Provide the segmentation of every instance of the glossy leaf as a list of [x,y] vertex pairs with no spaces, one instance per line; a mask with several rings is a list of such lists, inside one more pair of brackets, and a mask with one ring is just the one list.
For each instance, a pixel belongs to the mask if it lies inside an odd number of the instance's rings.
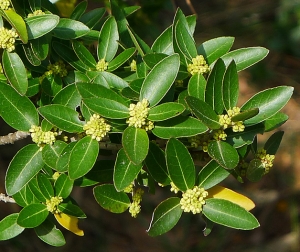
[[192,96],[187,96],[185,99],[193,114],[210,129],[218,129],[222,126],[219,123],[219,117],[214,111],[210,105],[209,105],[205,102],[204,101]]
[[222,113],[224,109],[224,105],[222,100],[223,84],[223,78],[226,70],[224,62],[220,59],[215,63],[215,64],[209,75],[208,80],[207,78],[207,83],[205,95],[205,102],[209,104],[217,114],[222,114]]
[[152,121],[161,121],[166,120],[179,115],[185,110],[185,107],[181,104],[174,102],[170,102],[168,103],[164,103],[154,107],[149,110],[149,112],[148,119]]
[[107,71],[111,72],[115,70],[125,63],[133,56],[136,51],[137,50],[133,47],[134,48],[128,48],[126,49],[109,62]]
[[76,40],[73,40],[72,43],[72,47],[75,53],[79,59],[84,64],[93,69],[94,68],[96,67],[96,61],[93,56],[87,48],[81,43]]
[[78,226],[78,218],[73,216],[68,215],[63,213],[58,213],[60,214],[54,214],[55,218],[61,226],[62,226],[66,229],[79,236],[84,236],[84,234],[83,230],[79,229]]
[[47,200],[50,200],[54,195],[54,190],[52,185],[49,179],[45,174],[40,173],[38,174],[37,175],[37,183],[40,190],[40,191]]
[[183,211],[180,204],[180,199],[176,197],[172,197],[160,203],[155,209],[153,213],[152,218],[150,225],[150,226],[147,231],[150,236],[157,236],[167,232],[173,228],[177,223],[179,220],[181,216]]
[[149,101],[151,107],[155,106],[166,94],[170,88],[174,81],[177,75],[179,68],[179,57],[176,53],[172,55],[167,57],[162,60],[157,64],[156,64],[150,72],[146,77],[143,83],[140,94],[140,102],[145,98]]
[[[39,187],[37,179],[37,177],[35,177],[31,179],[28,184],[24,187],[23,188],[20,192],[22,192],[25,188],[29,187],[28,188],[38,200],[38,202],[32,202],[30,203],[35,203],[46,202],[47,198],[44,195]],[[25,206],[28,205],[27,203]]]
[[240,71],[245,69],[251,66],[260,61],[266,57],[269,51],[265,48],[261,47],[251,47],[247,48],[243,48],[232,51],[228,53],[221,57],[227,67],[233,59],[234,60],[236,64],[237,71]]
[[264,150],[265,149],[267,154],[274,155],[275,155],[280,145],[284,132],[282,131],[278,131],[274,133],[273,133],[267,141],[264,146]]
[[191,117],[183,117],[179,116],[174,118],[173,118],[160,122],[155,123],[155,127],[152,131],[152,133],[158,137],[165,139],[168,139],[172,137],[188,137],[203,133],[207,131],[208,129],[202,122],[195,118]]
[[223,98],[223,102],[226,110],[232,109],[232,108],[236,106],[238,100],[239,90],[239,83],[238,76],[235,63],[236,62],[232,61],[227,68],[224,76],[223,83],[223,93],[222,91]]
[[78,218],[86,218],[86,216],[85,214],[77,205],[70,202],[66,203],[62,203],[58,205],[58,210],[65,214]]
[[81,22],[74,20],[66,18],[60,18],[59,22],[57,25],[53,30],[53,36],[57,37],[61,39],[66,40],[75,39],[83,36],[89,32],[91,30],[86,25]]
[[191,189],[195,184],[195,168],[193,160],[185,145],[175,138],[171,138],[168,142],[166,146],[165,154],[166,158],[166,162],[170,178],[177,188],[178,187],[181,191],[186,191],[187,189]]
[[55,193],[56,196],[60,196],[63,198],[67,198],[70,194],[73,188],[73,185],[74,181],[69,178],[66,174],[60,174],[58,178],[56,180],[54,185]]
[[95,8],[84,14],[80,17],[80,21],[86,25],[90,28],[92,29],[96,26],[98,25],[101,20],[101,19],[104,15],[106,11],[105,8]]
[[255,159],[251,160],[247,168],[246,175],[247,179],[252,182],[256,182],[260,180],[265,173],[265,168],[263,164],[260,159]]
[[114,57],[118,49],[118,43],[119,37],[117,23],[114,17],[112,16],[106,20],[101,29],[98,41],[97,52],[98,60],[105,59],[106,62],[110,62]]
[[60,19],[59,16],[51,14],[47,14],[43,15],[33,16],[25,19],[26,24],[28,33],[28,38],[29,40],[36,39],[52,31],[58,24]]
[[280,110],[284,107],[289,100],[293,92],[294,87],[281,86],[273,88],[267,89],[256,94],[247,101],[241,108],[241,110],[247,110],[253,108],[259,108],[259,113],[255,116],[249,119],[244,122],[245,125],[251,125],[256,124],[265,120],[276,114]]
[[83,2],[79,2],[74,9],[71,15],[70,14],[70,18],[75,20],[79,20],[82,15],[83,15],[87,8],[88,3],[86,2],[88,1],[81,1]]
[[81,97],[75,85],[76,84],[70,84],[65,87],[56,94],[52,101],[53,104],[58,104],[63,105],[70,108],[74,110],[76,109],[76,107],[80,106],[81,98]]
[[153,178],[159,183],[166,185],[170,184],[171,181],[168,172],[166,164],[165,155],[163,150],[159,147],[158,147],[156,143],[151,142],[150,141],[148,154],[145,160],[145,164],[147,167],[148,171]]
[[18,55],[18,54],[13,52],[11,53],[7,52],[7,50],[4,50],[2,57],[2,62],[4,71],[8,80],[13,87],[21,94],[23,95],[26,93],[28,86],[27,72],[23,63],[21,59]]
[[209,219],[214,222],[218,224],[237,229],[246,230],[250,230],[259,227],[259,224],[256,218],[249,212],[243,208],[238,205],[231,202],[227,200],[221,199],[216,199],[210,198],[212,199],[206,199],[203,208],[203,214]]
[[91,137],[90,136],[86,136],[78,141],[72,150],[69,161],[69,177],[72,179],[76,179],[83,176],[92,169],[92,168],[95,163],[98,156],[99,149],[99,145],[97,141]]
[[204,101],[205,100],[205,96],[206,84],[207,84],[206,80],[202,74],[195,74],[190,77],[188,85],[188,95],[192,96]]
[[259,113],[259,109],[257,108],[253,108],[248,110],[242,111],[238,114],[232,117],[231,120],[234,122],[240,121],[244,121],[255,116]]
[[23,232],[24,228],[17,224],[17,220],[19,213],[14,213],[7,216],[0,221],[0,240],[2,241],[11,239],[17,236],[21,233]]
[[26,96],[22,96],[10,86],[5,83],[0,82],[0,114],[4,121],[12,127],[18,130],[25,131],[29,131],[32,125],[39,125],[39,119],[38,114],[34,105]]
[[151,48],[152,51],[158,53],[163,53],[169,55],[170,55],[174,52],[173,49],[172,32],[172,28],[170,25],[169,27],[165,29],[162,33],[154,42]]
[[71,154],[72,150],[77,142],[72,142],[68,144],[63,150],[57,161],[56,168],[57,171],[60,172],[66,172],[68,169],[69,162],[69,158]]
[[118,152],[115,164],[114,172],[113,177],[114,185],[117,191],[121,191],[123,190],[132,183],[132,181],[136,178],[142,167],[142,163],[137,165],[134,165],[128,158],[123,148]]
[[211,198],[222,199],[227,200],[240,206],[249,211],[255,207],[255,205],[253,201],[247,197],[243,195],[224,187],[216,185],[216,186],[213,187],[207,190],[208,194],[208,195],[206,199]]
[[197,49],[199,55],[203,55],[209,65],[225,54],[229,51],[232,46],[234,41],[234,37],[219,37],[217,38],[211,39],[201,44]]
[[238,164],[239,160],[239,156],[235,148],[234,148],[229,144],[225,142],[221,141],[213,141],[208,144],[208,153],[212,159],[213,159],[218,163],[225,168],[230,169],[231,169],[235,168]]
[[124,192],[118,192],[114,186],[115,185],[109,184],[104,184],[98,186],[93,189],[94,196],[98,204],[103,208],[113,213],[122,213],[126,211],[129,207],[130,205],[130,201],[128,195]]
[[198,175],[199,187],[201,187],[205,189],[208,189],[218,184],[230,175],[231,174],[214,160],[212,160],[204,166],[201,170]]
[[121,89],[128,87],[128,83],[123,79],[116,75],[115,74],[104,71],[103,72],[99,72],[99,74],[102,78],[103,76],[103,81],[107,82],[106,83],[106,85],[102,84],[104,86],[108,86],[112,88]]
[[78,113],[74,110],[68,107],[61,105],[57,104],[53,104],[51,105],[43,106],[38,109],[40,114],[47,120],[54,125],[63,130],[67,132],[82,132],[83,130],[83,126],[85,122],[79,120],[78,115]]
[[130,37],[131,37],[132,41],[136,48],[138,52],[142,57],[146,54],[151,52],[151,51],[150,47],[146,44],[146,42],[139,37],[130,26],[127,26]]
[[143,129],[138,128],[131,126],[132,127],[127,127],[123,133],[122,138],[122,144],[125,152],[131,162],[136,165],[141,164],[142,162],[146,157],[148,153],[149,145],[149,140],[147,132]]
[[22,188],[22,189],[12,196],[14,200],[15,200],[17,204],[23,207],[25,207],[25,206],[33,203],[37,203],[38,202],[36,197],[33,193],[30,187],[31,182],[32,181],[35,179],[31,179],[31,180],[27,185]]
[[25,207],[21,210],[17,219],[17,224],[25,228],[33,228],[39,226],[47,217],[49,213],[47,209],[46,205],[39,203],[34,203],[36,204],[31,204]]
[[41,240],[50,245],[56,247],[65,245],[66,242],[62,232],[58,229],[56,227],[50,220],[46,219],[42,224],[34,228],[35,231],[37,235]]
[[38,146],[34,144],[29,144],[24,147],[20,150],[17,153],[12,160],[9,166],[6,174],[5,183],[6,191],[8,195],[12,195],[16,193],[22,189],[42,168],[44,164],[42,158],[42,154]]
[[40,37],[31,41],[31,47],[34,53],[38,59],[43,60],[48,56],[49,50],[49,43],[48,38],[47,36],[44,36]]
[[277,112],[277,113],[266,120],[264,122],[265,128],[265,132],[267,132],[277,128],[283,124],[287,121],[289,117],[285,114],[281,112]]
[[60,155],[63,151],[64,149],[67,145],[67,143],[58,140],[52,145],[47,145],[43,147],[42,151],[42,155],[44,163],[50,167],[54,169],[56,169],[56,167],[57,161]]

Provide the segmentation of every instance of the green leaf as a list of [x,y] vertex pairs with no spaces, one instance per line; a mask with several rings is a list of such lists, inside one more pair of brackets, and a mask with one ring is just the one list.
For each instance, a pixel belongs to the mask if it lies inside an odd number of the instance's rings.
[[170,26],[164,30],[161,35],[157,37],[152,46],[151,49],[153,52],[167,54],[165,55],[170,55],[173,53],[174,53],[173,47],[172,30],[172,26]]
[[60,129],[70,133],[75,132],[82,132],[83,130],[83,126],[85,122],[79,120],[78,113],[74,110],[68,107],[61,105],[57,104],[53,104],[51,105],[43,106],[38,109],[40,114],[47,120],[54,125]]
[[99,23],[104,15],[106,11],[106,9],[104,8],[97,8],[93,9],[81,16],[80,21],[86,25],[90,28],[92,29],[99,24]]
[[217,38],[211,39],[198,46],[197,50],[199,55],[203,55],[209,65],[228,52],[232,46],[234,41],[234,37],[219,37]]
[[165,157],[166,155],[166,162],[170,178],[177,188],[178,187],[181,191],[186,191],[187,189],[191,189],[195,184],[195,168],[193,160],[185,145],[175,138],[171,138],[168,142],[166,146]]
[[98,41],[97,52],[98,60],[105,59],[106,62],[110,62],[114,57],[118,49],[118,43],[119,37],[117,23],[114,17],[112,16],[106,20],[101,29]]
[[199,187],[204,188],[205,190],[210,188],[220,183],[221,182],[231,174],[214,160],[212,160],[204,166],[201,170],[198,175]]
[[185,107],[183,105],[176,102],[167,102],[169,103],[164,103],[154,107],[149,110],[149,112],[148,119],[152,121],[161,121],[166,120],[179,115],[185,110]]
[[60,18],[59,22],[55,28],[53,30],[53,36],[57,37],[61,39],[66,40],[75,39],[83,36],[87,34],[90,30],[88,26],[87,26],[81,22],[74,20],[66,18]]
[[274,133],[273,133],[269,138],[266,143],[265,142],[264,149],[265,149],[267,154],[274,155],[275,155],[280,145],[284,132],[285,131],[278,131]]
[[170,180],[166,164],[165,155],[164,151],[159,147],[158,147],[156,143],[151,142],[150,141],[148,154],[145,160],[145,164],[147,167],[148,171],[153,178],[155,180],[163,185],[169,185],[171,180]]
[[73,186],[74,181],[69,178],[66,174],[63,173],[59,175],[59,176],[56,180],[54,186],[55,190],[55,194],[56,196],[60,196],[63,198],[67,198],[70,194],[72,192]]
[[24,22],[23,18],[12,9],[7,10],[3,11],[1,8],[0,12],[3,17],[9,22],[11,26],[15,29],[23,43],[26,44],[28,41],[28,36],[25,22]]
[[93,189],[94,196],[98,204],[103,208],[113,213],[122,213],[126,211],[129,207],[130,206],[130,202],[129,198],[125,192],[117,192],[113,184],[104,184],[98,186]]
[[114,71],[122,65],[132,57],[136,51],[135,47],[126,49],[109,62],[107,71],[111,72]]
[[17,153],[12,160],[8,168],[5,179],[5,183],[6,191],[8,195],[12,195],[18,192],[41,170],[44,165],[42,158],[42,154],[39,147],[34,144],[29,144],[24,147],[19,151]]
[[219,59],[215,64],[209,75],[208,80],[207,78],[207,83],[205,95],[205,100],[213,109],[217,114],[222,114],[222,113],[224,109],[224,105],[222,100],[223,84],[223,79],[226,69],[226,68],[222,59]]
[[[24,188],[28,188],[38,200],[38,202],[32,202],[30,203],[35,203],[46,202],[47,199],[41,191],[38,184],[37,177],[35,177],[31,179],[28,184],[24,187],[23,188],[20,192],[22,192]],[[25,206],[28,205],[30,204],[26,204]]]
[[84,104],[90,109],[95,112],[103,116],[108,118],[117,119],[128,118],[129,116],[129,108],[120,102],[109,99],[104,98],[92,97],[93,98],[88,98],[83,100]]
[[259,113],[255,116],[249,119],[244,122],[245,125],[251,125],[256,124],[265,120],[271,117],[284,107],[291,97],[294,87],[281,86],[273,88],[267,89],[263,91],[256,94],[247,101],[241,108],[241,110],[245,110],[253,108],[259,108]]
[[31,41],[31,47],[34,53],[38,59],[43,60],[47,58],[49,51],[49,43],[48,38],[47,36],[44,36],[40,37]]
[[180,204],[180,199],[176,197],[171,197],[160,203],[155,209],[152,216],[152,220],[151,221],[150,226],[147,231],[150,236],[157,236],[167,232],[173,228],[177,223],[179,220],[181,216],[183,211]]
[[56,167],[57,161],[64,149],[67,145],[67,143],[57,140],[59,141],[54,141],[56,142],[52,145],[49,145],[49,144],[43,147],[42,151],[42,155],[44,163],[50,167],[54,169],[56,169]]
[[57,247],[65,245],[66,242],[62,232],[58,229],[56,227],[50,220],[46,219],[42,224],[34,228],[35,231],[37,235],[41,240],[50,245],[53,246]]
[[166,94],[175,80],[179,69],[179,57],[176,53],[172,55],[167,57],[162,60],[157,64],[156,64],[146,77],[143,83],[140,94],[140,100],[141,102],[144,98],[148,100],[150,104],[150,108],[154,106],[161,101],[161,100]]
[[49,212],[46,205],[39,203],[35,203],[37,204],[32,204],[25,207],[21,210],[17,219],[17,224],[25,228],[33,228],[38,226],[45,221],[49,213]]
[[39,125],[39,119],[38,114],[34,105],[26,96],[22,96],[13,88],[5,83],[0,82],[0,115],[4,120],[8,124],[12,127],[18,130],[25,131],[29,131],[32,125]]
[[146,157],[148,153],[149,145],[149,140],[147,132],[143,129],[138,128],[134,127],[131,126],[126,128],[122,136],[122,144],[125,152],[131,162],[136,165],[141,164],[142,162]]
[[60,172],[66,172],[68,169],[69,162],[69,158],[71,154],[73,148],[77,142],[71,142],[64,148],[60,156],[57,161],[56,168],[57,171]]
[[56,94],[52,101],[53,104],[58,104],[63,105],[70,108],[74,110],[79,106],[80,106],[81,101],[81,97],[75,85],[76,84],[69,84],[61,90]]
[[208,129],[201,121],[195,118],[191,117],[183,117],[179,116],[174,118],[173,118],[160,122],[155,123],[155,127],[152,131],[152,133],[158,137],[165,139],[168,139],[172,137],[178,138],[179,137],[188,137],[203,133],[207,131]]
[[72,47],[75,53],[81,62],[86,65],[92,69],[96,67],[96,61],[93,56],[87,48],[81,43],[76,40],[73,40],[72,43]]
[[8,50],[4,50],[2,57],[2,62],[4,71],[8,80],[13,87],[21,94],[24,95],[26,92],[28,87],[28,83],[27,74],[25,67],[21,59],[18,55],[17,53],[10,53],[6,51]]
[[208,144],[208,153],[212,159],[213,159],[219,164],[225,168],[230,169],[231,169],[235,168],[238,164],[239,160],[239,156],[235,148],[233,147],[229,144],[225,142],[221,141],[213,141]]
[[146,42],[141,39],[133,30],[130,26],[127,25],[127,28],[130,36],[138,52],[142,57],[146,54],[150,53],[151,51],[150,47],[148,46]]
[[160,53],[148,53],[150,54],[146,54],[143,58],[143,60],[147,66],[151,69],[160,61],[167,57],[168,55]]
[[17,236],[21,233],[23,232],[24,228],[20,226],[17,224],[17,220],[19,213],[14,213],[7,216],[3,219],[0,222],[0,240],[2,241],[11,239]]
[[[104,86],[108,86],[112,88],[121,89],[128,87],[128,83],[123,79],[115,74],[104,71],[103,72],[99,72],[98,75],[102,77],[100,82],[98,83],[100,84],[101,84]],[[103,80],[106,84],[105,85],[101,83]],[[93,82],[97,84],[98,82],[95,81]]]
[[25,19],[26,24],[28,33],[28,39],[30,40],[39,38],[53,30],[58,24],[60,19],[59,16],[51,14],[47,14],[43,15],[33,16]]
[[204,101],[205,99],[205,92],[207,83],[206,80],[203,75],[198,73],[199,74],[192,75],[189,80],[188,85],[188,94],[197,98]]
[[50,200],[54,195],[54,190],[52,185],[48,177],[44,174],[41,173],[37,174],[37,183],[40,190],[40,191],[46,199]]
[[27,205],[38,202],[36,197],[33,193],[29,185],[30,185],[31,181],[35,180],[33,178],[27,185],[22,188],[22,189],[12,196],[14,200],[15,200],[17,204],[23,207],[24,207]]
[[265,173],[265,168],[263,164],[260,159],[255,159],[251,160],[247,168],[246,175],[247,179],[252,182],[256,182],[260,180]]
[[85,12],[87,8],[88,3],[86,2],[88,1],[81,1],[83,2],[79,2],[74,9],[70,16],[70,18],[75,20],[79,20],[80,18]]
[[211,107],[210,105],[209,105],[205,102],[204,101],[192,96],[187,96],[185,99],[193,114],[207,126],[208,128],[213,129],[218,129],[222,126],[219,123],[219,118],[218,116]]
[[90,171],[95,163],[98,156],[99,150],[99,145],[97,141],[88,136],[85,137],[79,140],[73,148],[69,159],[69,176],[71,179],[75,179],[79,178],[83,176]]
[[260,61],[266,57],[269,51],[265,48],[261,47],[251,47],[247,48],[243,48],[232,51],[228,53],[221,57],[227,67],[233,59],[234,60],[236,64],[237,71],[240,71],[245,69],[255,64]]
[[289,117],[285,114],[281,112],[277,112],[277,113],[266,120],[264,122],[265,128],[265,132],[267,132],[273,130],[277,128],[283,124],[287,121]]
[[123,148],[118,152],[115,164],[114,173],[113,175],[114,185],[117,191],[121,191],[123,190],[132,183],[132,182],[137,176],[141,169],[143,165],[142,163],[137,165],[133,164],[128,158]]
[[232,117],[231,119],[233,122],[244,121],[248,119],[253,117],[259,113],[259,109],[257,108],[252,108],[254,109],[250,109],[248,110],[242,111],[238,114]]
[[62,88],[63,84],[62,82],[62,78],[58,75],[51,74],[46,76],[42,79],[41,87],[44,93],[45,94],[51,97],[55,96]]
[[27,45],[22,45],[22,47],[24,51],[26,57],[29,63],[34,66],[39,66],[41,65],[41,61],[35,54],[33,50],[30,45],[31,44],[25,44]]
[[72,202],[67,202],[69,203],[63,203],[59,204],[58,209],[59,210],[64,213],[68,215],[73,216],[79,218],[86,218],[86,216],[84,212],[76,205],[71,203]]
[[236,68],[235,62],[233,61],[232,61],[227,68],[224,76],[223,83],[223,93],[222,91],[223,98],[223,102],[226,110],[232,109],[232,108],[236,106],[238,100],[239,90],[239,85],[238,74]]
[[227,200],[211,198],[204,201],[206,202],[203,208],[203,214],[210,220],[218,224],[226,226],[232,228],[244,230],[250,230],[259,227],[259,224],[256,218],[249,212],[242,207]]

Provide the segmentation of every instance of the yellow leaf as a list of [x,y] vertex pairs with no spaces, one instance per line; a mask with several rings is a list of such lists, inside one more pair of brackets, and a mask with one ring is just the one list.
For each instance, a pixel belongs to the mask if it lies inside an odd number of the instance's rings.
[[207,198],[213,198],[224,199],[232,202],[244,208],[248,211],[254,208],[255,206],[254,202],[252,200],[245,196],[229,189],[221,186],[215,186],[207,190],[208,194]]
[[54,214],[54,215],[56,219],[59,223],[62,226],[68,230],[79,236],[83,236],[84,234],[83,230],[79,229],[78,226],[78,218],[73,216],[68,215],[61,212],[62,213]]

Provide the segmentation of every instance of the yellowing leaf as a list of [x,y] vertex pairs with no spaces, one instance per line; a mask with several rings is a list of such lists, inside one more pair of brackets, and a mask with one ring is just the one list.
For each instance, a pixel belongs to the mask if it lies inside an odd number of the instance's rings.
[[68,215],[63,213],[58,213],[60,214],[54,214],[54,215],[56,219],[59,223],[62,226],[68,230],[79,236],[83,236],[84,234],[83,230],[79,229],[78,226],[78,218],[73,216]]
[[255,206],[254,202],[252,200],[245,196],[229,189],[221,186],[215,186],[207,190],[208,194],[207,198],[213,198],[224,199],[232,202],[244,208],[248,211],[254,208]]

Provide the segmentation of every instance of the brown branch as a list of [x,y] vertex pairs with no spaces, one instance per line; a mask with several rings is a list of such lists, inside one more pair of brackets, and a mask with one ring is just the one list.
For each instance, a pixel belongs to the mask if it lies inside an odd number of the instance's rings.
[[30,134],[29,132],[17,131],[13,133],[9,133],[9,134],[4,136],[0,136],[0,145],[12,144],[16,141],[17,141],[27,138]]
[[11,197],[4,195],[6,194],[0,193],[0,201],[2,201],[6,203],[8,202],[11,203],[16,203],[15,200]]

